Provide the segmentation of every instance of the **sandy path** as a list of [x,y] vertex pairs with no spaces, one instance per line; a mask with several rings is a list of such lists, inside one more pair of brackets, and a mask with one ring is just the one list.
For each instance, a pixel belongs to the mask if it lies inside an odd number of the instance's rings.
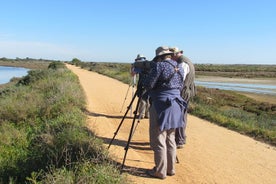
[[[161,183],[171,184],[180,183],[193,184],[206,183],[217,183],[222,184],[226,183],[249,184],[255,183],[276,184],[276,149],[268,145],[256,141],[252,139],[193,116],[189,115],[187,131],[188,138],[187,143],[184,149],[178,151],[177,155],[180,161],[176,166],[176,175],[162,180],[147,177],[144,173],[145,169],[153,168],[153,152],[149,149],[148,134],[148,119],[141,120],[137,127],[128,150],[125,165],[128,177],[136,183],[142,184]],[[132,90],[131,87],[126,98],[126,93],[129,86],[118,81],[71,65],[67,65],[79,78],[81,84],[87,96],[88,126],[93,131],[108,144],[109,144],[123,117],[131,100]],[[122,163],[129,134],[132,120],[128,113],[111,146],[110,151],[118,162]],[[122,112],[120,112],[124,101],[125,99],[125,104]],[[135,101],[133,109],[137,106]]]

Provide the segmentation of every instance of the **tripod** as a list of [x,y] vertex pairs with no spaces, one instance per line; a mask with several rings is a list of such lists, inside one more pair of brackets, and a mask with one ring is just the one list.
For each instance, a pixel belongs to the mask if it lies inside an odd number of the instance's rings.
[[[133,111],[134,115],[133,119],[132,124],[129,135],[126,147],[125,148],[125,152],[123,160],[121,169],[125,168],[124,167],[124,165],[127,154],[132,137],[134,134],[136,127],[134,130],[135,121],[137,117],[138,116],[136,116],[141,99],[141,96],[145,93],[144,91],[138,99],[138,100],[134,113]],[[109,144],[108,149],[109,149],[117,134],[122,125],[123,122],[128,112],[134,101],[134,100],[136,97],[138,93],[138,91],[137,89],[128,107],[127,106],[127,110],[124,115],[117,129],[114,133],[114,135],[112,139]],[[138,122],[136,126],[137,128],[137,126],[139,122]]]
[[[134,127],[137,116],[136,113],[137,115],[138,108],[142,97],[145,93],[147,91],[143,91],[138,100],[134,113],[134,115],[128,139],[127,144],[125,147],[125,152],[121,168],[121,170],[123,170],[127,154],[132,137],[133,136],[136,129],[139,123],[140,117],[139,118],[135,128]],[[136,97],[138,93],[138,89],[137,89],[123,117],[117,129],[114,133],[114,135],[109,144],[108,149],[109,149],[115,138],[118,132],[121,127],[126,116]],[[176,157],[176,163],[179,163],[179,160],[177,156]]]
[[[134,96],[134,92],[133,92],[136,85],[136,75],[132,76],[132,78],[129,84],[129,86],[126,93],[122,106],[120,111],[121,113],[124,106],[125,102],[127,98],[128,93],[131,86],[132,86],[132,98]],[[130,115],[132,115],[132,112],[130,112]]]

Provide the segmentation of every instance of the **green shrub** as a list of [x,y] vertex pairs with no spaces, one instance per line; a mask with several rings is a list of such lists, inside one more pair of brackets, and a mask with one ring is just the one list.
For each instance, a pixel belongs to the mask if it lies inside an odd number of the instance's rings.
[[[119,183],[123,181],[117,170],[112,163],[107,151],[103,146],[102,141],[96,138],[85,126],[86,115],[82,112],[85,108],[85,97],[77,77],[67,69],[58,67],[54,64],[46,70],[33,70],[16,85],[3,90],[4,92],[0,94],[0,106],[5,108],[0,108],[0,131],[4,133],[0,133],[0,183],[25,183],[27,177],[29,182],[36,183],[52,181],[56,181],[56,183],[78,183],[85,175],[85,180],[90,181],[92,177],[96,183],[102,182],[107,183]],[[90,163],[88,170],[81,169],[86,163]],[[90,175],[92,170],[96,172],[107,171],[107,173],[93,173],[93,176]]]
[[65,184],[63,183],[70,184],[80,183],[101,184],[123,184],[127,183],[125,178],[122,179],[122,177],[119,172],[113,165],[113,164],[108,163],[98,164],[93,164],[95,163],[88,161],[86,161],[81,164],[78,164],[74,166],[71,170],[69,170],[63,167],[64,168],[51,168],[50,171],[51,172],[36,174],[34,172],[32,178],[28,178],[29,181],[33,181],[34,184],[40,176],[42,179],[40,183],[43,184],[53,183],[60,184]]
[[25,171],[21,169],[21,167],[28,158],[28,144],[29,146],[28,138],[28,134],[25,128],[19,127],[17,127],[11,123],[5,122],[3,122],[0,126],[0,130],[1,134],[0,135],[0,179],[1,177],[0,184],[2,179],[5,183],[8,181],[9,177],[16,176],[20,179],[21,174],[26,175]]
[[196,97],[191,101],[190,106],[192,107],[190,110],[191,113],[197,116],[215,123],[233,130],[246,134],[259,140],[261,140],[274,145],[276,141],[275,137],[276,133],[275,118],[276,113],[272,110],[274,106],[271,104],[259,102],[241,95],[234,92],[221,90],[198,87],[198,93]]
[[65,67],[64,63],[56,61],[57,62],[51,62],[48,67],[48,69],[56,69],[54,70],[58,69],[65,68]]
[[28,75],[22,78],[18,83],[18,85],[29,85],[29,84],[44,78],[48,75],[49,75],[49,70],[30,70],[29,72],[28,70]]

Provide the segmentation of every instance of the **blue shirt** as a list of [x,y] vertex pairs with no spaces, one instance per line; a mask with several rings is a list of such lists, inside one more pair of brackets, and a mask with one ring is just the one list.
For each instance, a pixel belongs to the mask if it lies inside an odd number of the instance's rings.
[[186,108],[186,103],[180,95],[180,92],[183,87],[183,80],[184,72],[183,68],[179,66],[177,72],[174,68],[178,65],[176,61],[172,60],[166,60],[161,62],[157,62],[155,66],[152,69],[146,81],[145,86],[149,91],[149,95],[151,100],[152,106],[157,114],[157,117],[151,118],[156,120],[160,130],[168,130],[174,128],[182,127],[184,122],[184,117],[183,115]]
[[[144,86],[149,90],[150,89],[177,89],[181,90],[183,87],[183,83],[184,71],[183,67],[179,66],[177,62],[173,60],[164,60],[166,61],[158,62],[153,66],[151,71],[145,82]],[[175,73],[175,69],[174,67],[178,66],[179,71]],[[173,75],[172,77],[170,76]]]

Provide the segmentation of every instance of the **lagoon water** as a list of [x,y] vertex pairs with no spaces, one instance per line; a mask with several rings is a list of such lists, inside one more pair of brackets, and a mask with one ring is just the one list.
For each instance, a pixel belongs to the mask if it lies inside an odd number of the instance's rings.
[[244,92],[249,92],[253,93],[262,94],[276,95],[276,85],[272,85],[254,84],[234,83],[224,82],[213,82],[199,81],[195,81],[196,85],[201,86],[203,86],[209,88],[215,88],[224,90],[228,90]]
[[13,77],[22,77],[28,74],[29,69],[16,67],[12,67],[0,66],[0,84],[4,84],[9,82]]

